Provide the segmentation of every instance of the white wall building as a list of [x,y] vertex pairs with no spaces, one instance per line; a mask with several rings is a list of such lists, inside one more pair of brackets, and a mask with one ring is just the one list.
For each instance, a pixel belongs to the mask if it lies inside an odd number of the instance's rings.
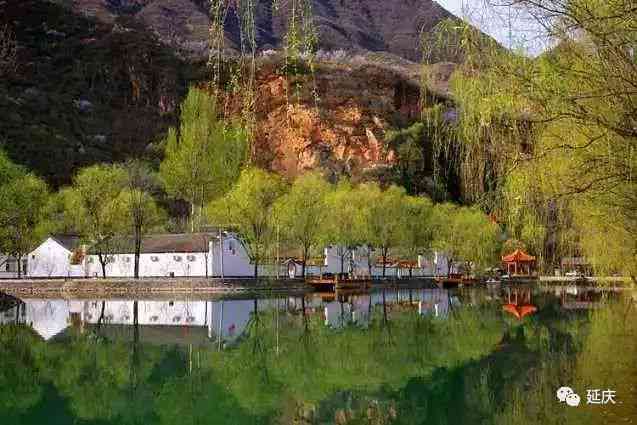
[[[324,251],[325,266],[322,272],[335,274],[341,272],[341,256],[343,256],[343,265],[342,270],[346,273],[352,273],[358,276],[370,276],[370,269],[369,258],[371,254],[371,276],[378,277],[383,275],[382,259],[377,251],[372,250],[371,252],[365,247],[360,247],[350,250],[337,246],[327,246]],[[389,258],[385,268],[385,277],[391,277],[405,278],[412,277],[433,276],[438,270],[443,268],[446,275],[446,261],[443,255],[436,252],[434,262],[429,261],[423,256],[419,256],[417,262],[401,261]]]
[[[196,233],[194,234],[171,234],[149,235],[144,237],[142,241],[139,270],[140,277],[221,277],[245,277],[252,276],[254,271],[246,250],[241,242],[235,235],[228,233],[222,234],[223,255],[220,254],[221,246],[218,234],[206,233]],[[106,277],[134,277],[134,252],[132,247],[107,257],[106,272]],[[102,267],[97,254],[91,252],[86,259],[86,275],[90,277],[102,276]]]
[[[82,262],[82,256],[75,255],[84,248],[80,246],[80,241],[77,236],[65,235],[52,235],[28,255],[27,262],[27,276],[37,278],[74,277],[81,277],[85,276],[85,271]],[[72,261],[75,259],[79,261]]]
[[[148,235],[142,239],[139,277],[253,277],[254,269],[245,247],[237,235],[224,232],[220,239],[218,233],[172,234]],[[28,255],[27,277],[39,278],[102,277],[102,265],[96,252],[86,249],[75,236],[53,235]],[[337,246],[329,246],[324,249],[322,258],[309,260],[306,266],[306,275],[335,274],[341,272],[341,253],[343,253],[343,271],[358,276],[370,276],[369,259],[370,253],[366,247],[359,247],[350,251]],[[414,262],[389,259],[385,269],[385,276],[402,278],[441,275],[447,275],[447,259],[437,252],[432,262],[421,256]],[[106,277],[119,278],[133,277],[135,259],[132,240],[124,240],[116,251],[103,257],[106,261]],[[302,266],[299,259],[282,257],[280,264],[265,264],[259,266],[259,276],[301,277]],[[382,259],[372,250],[371,276],[378,277],[383,275]]]
[[[12,279],[18,277],[18,260],[14,257],[10,256],[0,253],[0,279]],[[27,258],[22,258],[22,274],[26,276],[27,270]]]

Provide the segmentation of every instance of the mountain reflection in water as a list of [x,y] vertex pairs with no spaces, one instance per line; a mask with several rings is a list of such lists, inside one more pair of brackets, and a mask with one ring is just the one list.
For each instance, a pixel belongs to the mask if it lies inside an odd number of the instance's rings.
[[[407,289],[355,293],[214,300],[123,300],[9,299],[0,302],[0,423],[15,424],[363,424],[588,424],[637,422],[637,335],[635,294],[568,287],[543,291],[531,286],[455,290]],[[617,405],[585,405],[587,388],[613,389],[617,394]],[[584,402],[576,409],[557,402],[554,391],[565,384],[578,391]]]

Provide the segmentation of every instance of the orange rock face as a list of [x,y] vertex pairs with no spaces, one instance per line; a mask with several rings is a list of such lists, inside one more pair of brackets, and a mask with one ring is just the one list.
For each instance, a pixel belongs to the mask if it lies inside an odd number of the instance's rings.
[[315,73],[299,76],[283,76],[274,68],[261,70],[258,77],[257,90],[257,122],[255,148],[255,157],[259,164],[291,178],[308,170],[320,169],[332,175],[348,175],[355,178],[363,175],[367,172],[392,166],[396,160],[396,153],[384,143],[385,132],[390,128],[410,122],[418,117],[419,88],[392,71],[368,65],[355,67],[332,64],[320,64]]

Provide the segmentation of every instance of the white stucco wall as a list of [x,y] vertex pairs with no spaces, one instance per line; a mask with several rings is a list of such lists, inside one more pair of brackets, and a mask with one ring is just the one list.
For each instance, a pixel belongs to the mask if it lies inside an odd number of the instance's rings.
[[[144,253],[140,255],[140,277],[166,277],[170,276],[179,277],[217,277],[221,275],[221,267],[220,248],[218,240],[210,241],[210,252],[202,252],[188,253],[184,252],[162,253]],[[243,246],[235,237],[225,237],[223,241],[223,271],[225,277],[247,277],[253,275],[253,267]],[[106,267],[106,277],[132,277],[134,273],[134,253],[113,255]],[[86,261],[88,277],[102,276],[101,264],[97,255],[89,255]],[[260,268],[260,273],[264,274],[269,271],[267,265]]]
[[[366,248],[360,247],[355,249],[349,254],[345,255],[343,271],[347,272],[351,271],[360,276],[368,276],[370,272],[368,261],[369,252]],[[324,273],[340,273],[341,269],[341,259],[340,254],[345,249],[335,246],[330,246],[324,249],[325,264]],[[420,257],[418,262],[421,267],[414,267],[411,272],[411,277],[429,276],[433,275],[434,271],[430,263]],[[395,277],[408,278],[410,274],[408,267],[400,267],[386,266],[385,273],[385,277]],[[383,275],[383,269],[381,265],[376,264],[377,257],[372,252],[372,263],[371,272],[372,276],[378,277]],[[446,267],[446,263],[440,263]]]
[[81,277],[85,276],[85,271],[83,265],[71,265],[70,261],[72,253],[52,238],[49,238],[28,255],[27,264],[27,275],[30,277],[47,278],[56,277]]
[[[173,275],[176,277],[185,277],[206,276],[206,253],[181,253],[167,253],[147,254],[145,253],[140,255],[140,277],[165,277]],[[134,276],[134,254],[117,254],[109,257],[109,261],[106,265],[106,277],[130,277]],[[86,265],[89,277],[102,276],[102,269],[97,255],[90,255],[86,260]]]

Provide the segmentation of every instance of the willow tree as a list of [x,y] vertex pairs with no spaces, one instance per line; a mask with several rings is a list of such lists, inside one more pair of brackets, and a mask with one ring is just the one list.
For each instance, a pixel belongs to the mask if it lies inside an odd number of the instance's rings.
[[[401,251],[412,261],[417,259],[419,255],[423,255],[430,252],[433,236],[433,205],[430,199],[423,197],[414,197],[408,196],[404,201],[402,208],[404,217],[402,227],[402,235],[400,247]],[[410,277],[412,273],[412,268],[410,265]]]
[[32,173],[28,173],[20,167],[13,165],[4,155],[0,155],[0,172],[4,179],[0,183],[0,252],[15,257],[18,263],[18,278],[22,278],[22,258],[41,241],[41,239],[46,233],[50,224],[47,215],[47,207],[49,200],[49,192],[46,183]]
[[81,169],[73,179],[73,185],[61,191],[60,196],[64,205],[64,217],[91,247],[91,251],[97,254],[102,270],[102,276],[106,278],[106,267],[109,256],[115,253],[118,237],[124,230],[124,220],[125,214],[121,213],[120,195],[126,186],[127,178],[126,172],[120,165],[97,165]]
[[288,193],[279,198],[274,208],[276,220],[283,238],[292,245],[301,249],[302,276],[305,277],[306,263],[313,249],[318,247],[323,238],[323,233],[327,217],[326,198],[331,189],[330,185],[319,173],[308,173],[297,178],[293,183]]
[[165,221],[165,213],[157,204],[152,194],[157,188],[157,178],[150,168],[144,163],[133,160],[125,164],[126,177],[125,188],[119,196],[118,201],[124,220],[125,228],[129,229],[132,235],[134,255],[134,278],[138,280],[140,272],[139,268],[143,237],[155,229],[160,228]]
[[[448,25],[439,35],[455,31],[466,58],[452,77],[452,90],[459,110],[458,129],[463,152],[459,165],[465,176],[465,187],[470,199],[481,201],[503,221],[537,246],[543,238],[547,256],[557,261],[561,255],[584,254],[600,269],[616,269],[601,242],[610,229],[598,217],[613,217],[613,238],[634,242],[637,228],[637,189],[633,176],[637,170],[634,107],[636,78],[633,47],[636,43],[637,12],[630,0],[607,2],[599,0],[516,0],[507,3],[524,10],[539,20],[554,47],[536,58],[531,58],[482,42],[478,33],[467,25]],[[624,272],[634,274],[637,249],[633,243],[628,243],[620,250]],[[490,187],[479,187],[487,170],[495,184]],[[586,216],[578,215],[582,209],[596,212]],[[521,206],[527,213],[518,215]]]
[[326,245],[331,245],[335,247],[340,260],[340,268],[342,274],[345,270],[345,260],[349,255],[351,259],[351,253],[354,248],[361,244],[361,220],[365,217],[361,215],[356,191],[348,181],[343,181],[338,184],[334,190],[330,192],[326,198],[327,214],[324,236],[324,241]]
[[254,266],[254,277],[258,278],[259,267],[267,257],[268,248],[275,235],[275,224],[273,218],[274,207],[276,202],[286,189],[285,184],[280,177],[257,168],[248,168],[242,172],[235,186],[224,196],[212,202],[207,208],[207,214],[210,219],[223,224],[238,231],[238,236],[248,253],[249,258]]
[[386,277],[386,264],[392,249],[398,248],[402,243],[405,234],[404,227],[406,216],[404,207],[407,199],[404,189],[392,185],[384,191],[376,184],[361,184],[356,193],[359,198],[358,202],[364,204],[361,226],[363,230],[361,236],[363,241],[379,250],[382,261],[382,276]]
[[[214,98],[202,89],[191,88],[181,107],[181,120],[179,131],[173,128],[169,129],[166,141],[165,158],[160,167],[160,174],[167,192],[170,196],[190,202],[191,208],[191,232],[201,226],[201,222],[203,207],[212,199],[228,190],[238,177],[241,167],[245,163],[248,153],[247,134],[238,123],[227,123],[219,118]],[[196,220],[196,208],[199,208],[199,216]]]
[[454,263],[461,261],[470,270],[480,267],[492,266],[496,261],[500,248],[499,244],[500,230],[498,226],[490,220],[488,216],[477,208],[461,207],[448,203],[435,205],[433,216],[433,223],[434,235],[432,243],[433,248],[444,254],[447,260],[447,274],[450,274]]

